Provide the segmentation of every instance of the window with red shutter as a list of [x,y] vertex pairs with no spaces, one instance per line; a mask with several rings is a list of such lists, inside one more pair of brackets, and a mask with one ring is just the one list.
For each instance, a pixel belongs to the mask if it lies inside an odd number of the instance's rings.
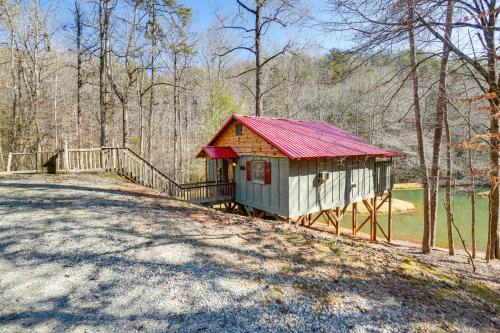
[[247,181],[251,181],[252,179],[252,174],[251,161],[246,161],[246,179]]

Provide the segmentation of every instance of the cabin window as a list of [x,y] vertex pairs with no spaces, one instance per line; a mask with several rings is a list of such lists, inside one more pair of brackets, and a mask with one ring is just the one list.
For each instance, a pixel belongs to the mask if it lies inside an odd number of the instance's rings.
[[236,136],[241,136],[242,134],[242,124],[238,122],[236,122],[235,125],[235,132]]
[[[250,170],[247,169],[247,181],[248,180],[252,180],[257,183],[266,184],[271,184],[271,163],[266,161],[252,161]],[[248,178],[249,173],[251,175],[251,179]]]
[[265,161],[252,161],[253,180],[256,182],[260,183],[264,183],[265,181]]

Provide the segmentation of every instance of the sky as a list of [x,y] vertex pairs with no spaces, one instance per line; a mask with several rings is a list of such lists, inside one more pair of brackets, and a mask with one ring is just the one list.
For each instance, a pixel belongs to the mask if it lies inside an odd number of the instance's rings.
[[[178,0],[182,3],[189,7],[193,10],[193,21],[199,28],[201,32],[217,23],[216,13],[228,14],[236,12],[237,6],[235,0]],[[301,43],[307,43],[317,46],[320,52],[334,48],[345,48],[348,44],[348,37],[333,33],[328,33],[317,27],[311,26],[311,23],[308,27],[304,27],[297,31],[292,32],[293,35],[287,35],[276,36],[282,41],[286,41],[290,39],[294,39]],[[327,0],[303,0],[304,4],[309,8],[311,14],[316,18],[326,16]],[[278,31],[275,35],[279,35]]]
[[[289,40],[293,40],[297,46],[302,46],[307,45],[309,51],[322,53],[332,48],[337,48],[344,49],[348,46],[349,42],[346,36],[325,32],[320,28],[309,25],[309,26],[296,29],[285,32],[281,29],[276,29],[268,35],[272,35],[273,42],[285,43]],[[180,3],[192,9],[193,15],[193,27],[195,31],[201,34],[217,24],[217,18],[216,14],[229,15],[235,13],[237,9],[237,5],[235,0],[176,0]],[[74,0],[41,0],[58,12],[56,18],[59,24],[64,24],[72,21],[74,4]],[[302,0],[308,7],[311,13],[316,17],[327,17],[325,12],[327,0]],[[81,2],[86,3],[84,0]]]

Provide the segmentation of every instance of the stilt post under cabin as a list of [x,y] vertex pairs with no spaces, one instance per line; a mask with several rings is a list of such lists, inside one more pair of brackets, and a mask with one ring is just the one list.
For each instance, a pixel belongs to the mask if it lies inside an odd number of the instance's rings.
[[372,200],[371,222],[371,239],[369,239],[373,242],[376,241],[376,237],[377,219],[377,213],[376,215],[377,209],[377,199],[376,201],[377,196],[376,193]]
[[341,220],[342,217],[340,216],[339,212],[339,208],[338,206],[335,210],[335,213],[337,218],[337,222],[336,235],[339,236],[340,236]]
[[387,239],[389,243],[391,242],[392,226],[392,191],[389,191],[388,196],[389,196],[388,201],[388,228]]
[[358,217],[357,204],[356,202],[352,204],[352,235],[355,235],[357,230],[357,219]]

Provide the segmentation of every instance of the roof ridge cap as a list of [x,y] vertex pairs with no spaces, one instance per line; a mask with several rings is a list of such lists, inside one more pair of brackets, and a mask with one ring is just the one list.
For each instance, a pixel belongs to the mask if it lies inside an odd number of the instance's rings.
[[314,123],[325,124],[333,126],[338,127],[326,121],[310,120],[295,119],[285,118],[276,117],[262,116],[248,115],[234,114],[234,116],[239,117],[245,117],[257,119],[261,118],[268,119],[281,120],[297,122],[304,123]]

